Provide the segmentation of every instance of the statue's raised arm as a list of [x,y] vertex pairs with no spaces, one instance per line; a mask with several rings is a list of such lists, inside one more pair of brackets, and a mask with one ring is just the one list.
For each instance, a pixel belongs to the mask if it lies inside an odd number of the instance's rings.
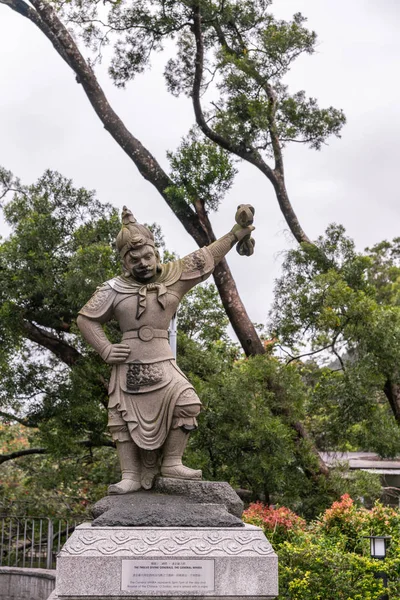
[[[101,285],[79,313],[77,324],[86,340],[106,362],[113,365],[109,388],[109,428],[117,447],[122,473],[122,481],[109,487],[109,494],[122,494],[152,487],[154,478],[159,472],[165,477],[184,479],[201,479],[201,471],[190,469],[182,464],[182,456],[187,443],[189,433],[197,428],[197,417],[201,408],[201,403],[192,385],[176,365],[168,340],[168,326],[186,292],[209,276],[217,264],[236,243],[239,254],[252,255],[254,248],[252,237],[254,209],[248,205],[240,205],[236,214],[236,223],[230,232],[211,244],[173,262],[162,264],[152,234],[148,228],[137,223],[131,212],[124,206],[122,216],[122,228],[115,241],[123,263],[123,274]],[[121,343],[112,344],[105,335],[102,325],[112,318],[117,319],[122,333]]]

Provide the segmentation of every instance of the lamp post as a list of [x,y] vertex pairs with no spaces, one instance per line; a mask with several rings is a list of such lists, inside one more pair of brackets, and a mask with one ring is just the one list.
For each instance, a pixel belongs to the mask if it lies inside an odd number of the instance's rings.
[[173,355],[176,361],[177,355],[177,313],[175,313],[170,322],[169,331],[169,341]]
[[[391,536],[363,536],[370,540],[370,552],[371,558],[382,560],[384,560],[386,556],[388,542],[391,538]],[[374,574],[377,579],[382,579],[383,586],[387,588],[387,574],[381,571]],[[380,597],[380,600],[389,600],[389,596],[386,593]]]

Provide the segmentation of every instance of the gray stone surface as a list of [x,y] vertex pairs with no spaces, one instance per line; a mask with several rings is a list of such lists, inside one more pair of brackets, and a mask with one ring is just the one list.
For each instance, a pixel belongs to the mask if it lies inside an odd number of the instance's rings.
[[[238,598],[249,600],[275,598],[278,593],[277,557],[261,529],[247,524],[243,529],[223,528],[217,530],[210,528],[131,528],[92,527],[89,523],[78,526],[61,551],[57,563],[57,589],[53,599],[74,600],[85,598],[95,600],[120,600],[131,597],[140,598],[206,598],[211,600],[223,597]],[[195,590],[191,593],[175,591],[158,596],[153,592],[142,591],[133,593],[121,591],[122,571],[122,560],[133,560],[164,561],[168,566],[179,560],[205,560],[214,562],[214,589],[204,592]]]
[[193,499],[199,503],[209,503],[224,504],[229,513],[241,518],[244,506],[242,501],[233,489],[228,483],[224,482],[196,481],[173,479],[160,477],[155,480],[154,491],[159,493],[177,495],[182,495]]
[[188,527],[242,527],[243,523],[240,518],[243,510],[243,503],[234,491],[228,484],[223,482],[189,481],[164,478],[159,478],[151,491],[142,491],[121,495],[115,495],[104,497],[93,506],[92,513],[94,519],[93,526],[121,526]]
[[92,513],[97,518],[92,522],[93,527],[99,526],[172,527],[244,527],[241,519],[229,513],[224,504],[198,504],[193,499],[180,496],[175,496],[150,492],[138,492],[130,494],[111,496],[104,498],[94,505]]
[[22,568],[12,567],[0,567],[0,600],[47,600],[50,594],[55,587],[55,580],[56,572],[53,570]]

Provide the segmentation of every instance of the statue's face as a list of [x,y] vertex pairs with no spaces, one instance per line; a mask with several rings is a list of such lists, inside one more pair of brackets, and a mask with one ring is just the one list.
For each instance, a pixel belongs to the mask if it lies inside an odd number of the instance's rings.
[[131,275],[137,280],[141,282],[146,282],[152,279],[157,273],[158,260],[153,247],[149,245],[146,245],[139,248],[129,251],[125,257],[125,266]]

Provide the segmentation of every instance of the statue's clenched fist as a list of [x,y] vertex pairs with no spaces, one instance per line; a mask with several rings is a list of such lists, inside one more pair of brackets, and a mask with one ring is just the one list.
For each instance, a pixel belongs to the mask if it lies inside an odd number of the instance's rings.
[[240,255],[247,256],[251,256],[254,252],[255,241],[251,236],[251,232],[255,229],[253,225],[255,211],[254,207],[248,204],[239,205],[235,216],[235,220],[237,224],[233,227],[232,232],[236,237],[238,241],[237,250]]

